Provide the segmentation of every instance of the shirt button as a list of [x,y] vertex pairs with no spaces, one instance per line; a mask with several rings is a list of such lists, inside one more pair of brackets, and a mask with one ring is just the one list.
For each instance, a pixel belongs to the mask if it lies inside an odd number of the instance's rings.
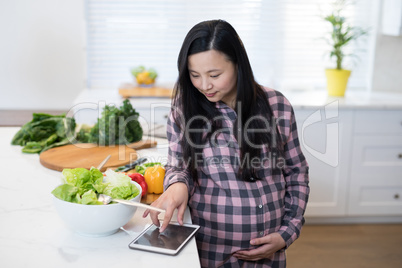
[[251,176],[250,181],[255,181],[255,179],[256,178],[252,177]]
[[264,207],[260,204],[259,206],[258,204],[258,208],[262,209],[260,208]]
[[259,234],[261,235],[259,236],[263,236],[264,234],[264,232],[262,230]]

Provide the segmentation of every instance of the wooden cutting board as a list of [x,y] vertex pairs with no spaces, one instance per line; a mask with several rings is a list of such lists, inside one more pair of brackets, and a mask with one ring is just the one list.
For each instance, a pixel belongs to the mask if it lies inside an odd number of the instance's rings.
[[146,195],[141,198],[141,203],[147,204],[149,205],[153,202],[157,200],[161,195],[162,194],[153,194],[147,193]]
[[126,145],[104,146],[98,146],[94,144],[83,143],[79,144],[71,144],[50,149],[40,154],[40,163],[44,166],[50,169],[60,171],[66,168],[78,168],[78,167],[90,169],[92,167],[97,167],[108,155],[112,156],[100,171],[105,171],[107,168],[125,165],[137,159],[137,155],[136,150],[154,147],[157,145],[157,141],[146,140]]
[[138,97],[158,97],[171,98],[173,90],[171,89],[159,87],[149,87],[151,88],[143,87],[137,87],[133,85],[129,84],[123,84],[119,89],[119,93],[123,98]]

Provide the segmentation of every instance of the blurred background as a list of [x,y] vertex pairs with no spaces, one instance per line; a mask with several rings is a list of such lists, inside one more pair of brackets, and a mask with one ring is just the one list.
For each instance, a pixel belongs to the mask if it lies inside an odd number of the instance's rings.
[[[0,126],[21,126],[32,118],[32,112],[39,111],[57,114],[76,109],[82,104],[119,103],[123,100],[119,90],[123,84],[136,85],[131,69],[142,65],[157,70],[157,86],[171,90],[177,76],[176,62],[180,47],[187,32],[198,22],[210,19],[224,19],[233,25],[242,39],[250,59],[256,79],[261,84],[283,92],[295,108],[301,145],[310,166],[310,178],[311,194],[306,213],[307,223],[300,238],[287,251],[290,267],[402,267],[402,90],[402,0],[355,0],[342,11],[351,26],[364,28],[368,34],[351,43],[344,52],[353,56],[345,58],[343,67],[352,71],[345,97],[330,98],[326,91],[325,68],[336,68],[329,56],[331,46],[326,40],[331,37],[331,25],[323,19],[333,10],[330,0],[192,0],[150,1],[128,0],[0,0]],[[149,128],[157,129],[162,137],[166,133],[166,118],[170,108],[170,95],[157,97],[148,95],[129,99],[134,107],[149,124]],[[90,107],[83,114],[75,113],[77,123],[94,123],[100,112]],[[0,129],[0,137],[8,129],[4,127]]]

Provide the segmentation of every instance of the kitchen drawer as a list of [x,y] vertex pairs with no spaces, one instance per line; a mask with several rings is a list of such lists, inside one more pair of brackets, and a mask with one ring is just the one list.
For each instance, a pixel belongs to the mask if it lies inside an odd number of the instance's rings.
[[402,110],[383,111],[375,110],[368,110],[364,111],[358,110],[360,111],[356,111],[354,119],[354,132],[357,134],[384,134],[388,135],[397,134],[402,134]]
[[348,215],[353,216],[385,215],[394,216],[398,216],[402,215],[402,185],[388,186],[372,186],[366,186],[359,188],[352,188],[350,194],[350,203],[348,211]]
[[368,186],[362,187],[360,193],[359,202],[362,203],[368,204],[372,203],[376,204],[381,203],[385,203],[389,204],[394,203],[398,203],[402,206],[402,185],[400,186],[392,186],[384,187],[378,186],[376,187],[372,186]]
[[402,162],[402,145],[395,145],[395,147],[389,146],[385,146],[367,145],[364,149],[362,156],[364,165],[368,165],[393,166],[399,166]]
[[402,171],[402,136],[356,136],[354,142],[352,156],[352,177],[358,177],[366,175],[367,176],[377,178],[384,178],[384,176],[393,177],[401,177]]
[[351,167],[351,175],[349,189],[348,216],[370,216],[379,215],[398,216],[402,215],[402,135],[369,135],[355,135],[353,145]]

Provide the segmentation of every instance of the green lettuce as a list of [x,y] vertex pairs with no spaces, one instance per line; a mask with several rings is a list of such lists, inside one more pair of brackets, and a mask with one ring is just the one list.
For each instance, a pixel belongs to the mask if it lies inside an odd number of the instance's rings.
[[138,195],[139,194],[139,190],[135,185],[131,183],[131,178],[126,175],[123,173],[119,173],[115,172],[112,170],[108,170],[105,172],[108,183],[108,185],[105,189],[103,193],[117,199],[131,199]]
[[86,192],[82,195],[81,202],[81,204],[91,205],[95,205],[99,204],[99,201],[97,200],[97,196],[95,192],[92,190],[90,190]]
[[64,169],[62,172],[63,177],[65,181],[65,183],[67,183],[82,189],[86,191],[89,190],[96,190],[95,185],[102,185],[103,183],[103,175],[98,169],[94,168],[90,169],[90,170],[83,168],[77,168],[73,169]]
[[78,193],[78,188],[72,185],[68,184],[64,184],[55,188],[52,192],[53,195],[62,200],[70,202],[77,203],[80,198],[79,194]]
[[53,190],[52,193],[55,197],[68,202],[90,205],[99,205],[104,204],[97,200],[99,194],[105,194],[111,196],[112,198],[129,200],[135,197],[139,194],[139,190],[135,185],[131,183],[131,179],[127,175],[109,170],[106,173],[106,178],[97,168],[92,168],[89,170],[82,168],[77,168],[73,169],[64,169],[62,172],[64,184],[60,185]]

